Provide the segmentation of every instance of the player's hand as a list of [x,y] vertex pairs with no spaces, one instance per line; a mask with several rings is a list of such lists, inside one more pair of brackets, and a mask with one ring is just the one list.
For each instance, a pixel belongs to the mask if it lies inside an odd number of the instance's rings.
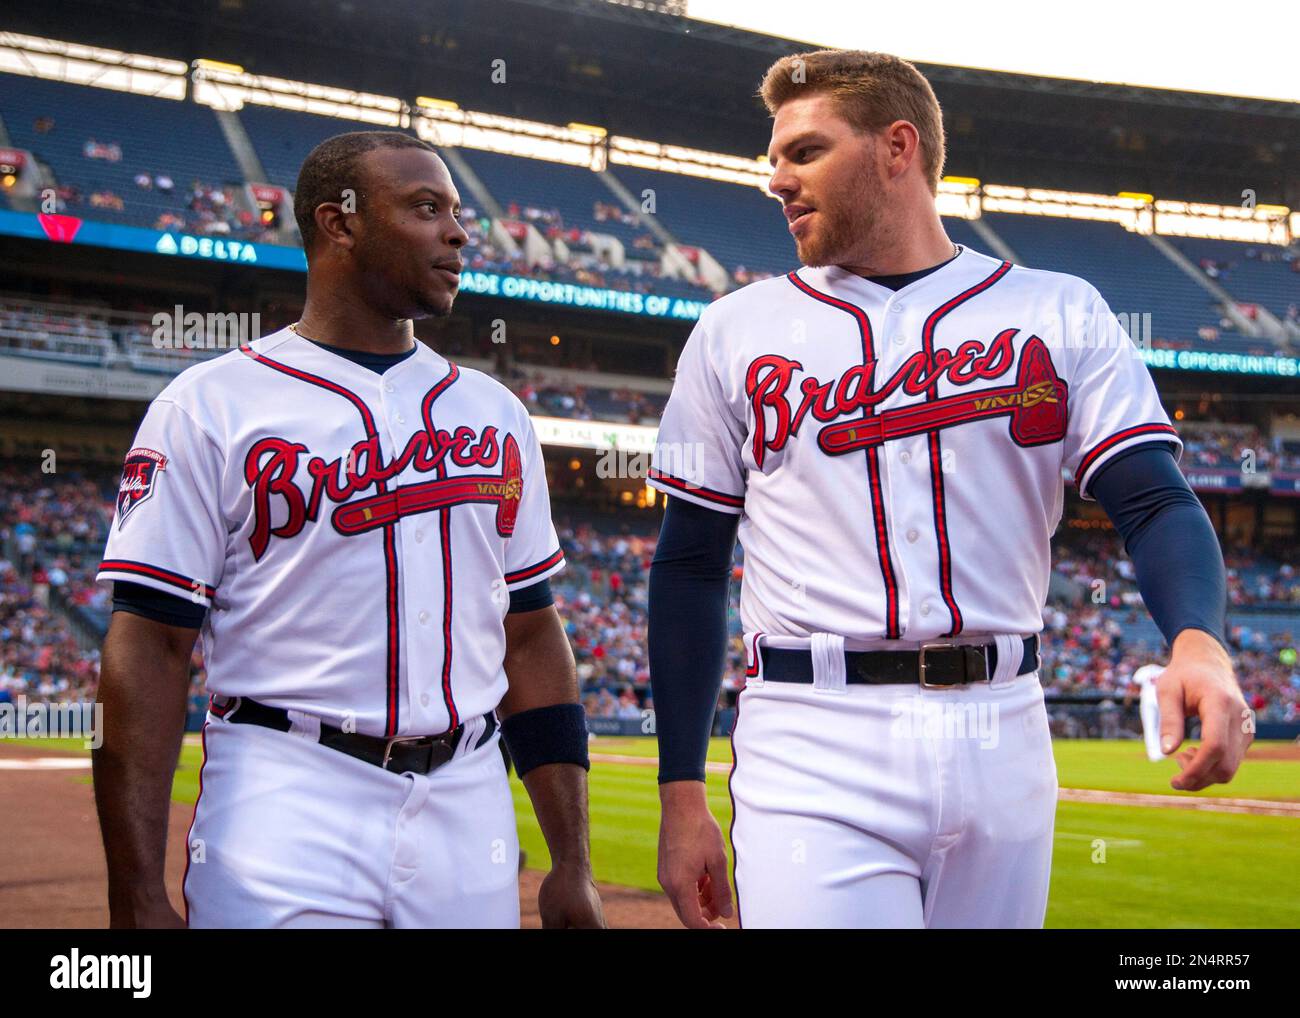
[[1233,673],[1232,663],[1223,647],[1206,632],[1188,629],[1175,638],[1170,662],[1157,681],[1156,690],[1160,713],[1161,745],[1166,756],[1175,752],[1183,741],[1185,716],[1194,715],[1201,719],[1201,744],[1195,749],[1186,750],[1176,756],[1183,769],[1171,779],[1171,788],[1184,791],[1197,791],[1215,783],[1230,781],[1238,769],[1254,736],[1253,718]]
[[110,899],[110,929],[186,929],[188,924],[171,905],[164,891],[140,896],[136,900],[128,902],[115,902]]
[[556,864],[542,881],[538,896],[538,907],[543,929],[605,929],[606,925],[602,906],[589,865],[572,865]]
[[720,919],[733,916],[731,888],[727,872],[727,858],[721,829],[708,809],[704,783],[696,781],[667,782],[660,786],[662,810],[658,854],[658,879],[684,926],[693,929],[725,929]]

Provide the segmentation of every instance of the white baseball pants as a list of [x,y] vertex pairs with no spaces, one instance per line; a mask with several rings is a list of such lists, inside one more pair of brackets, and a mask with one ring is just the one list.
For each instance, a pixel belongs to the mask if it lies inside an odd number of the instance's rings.
[[391,773],[296,734],[220,720],[210,713],[204,731],[205,760],[201,774],[201,791],[188,839],[189,855],[184,891],[190,928],[251,928],[328,927],[369,928],[518,928],[518,838],[512,799],[496,732],[480,747],[474,748],[484,727],[474,718],[454,758],[429,775]]
[[842,686],[837,691],[775,682],[752,683],[740,695],[732,777],[734,873],[741,925],[747,928],[1040,928],[1045,918],[1058,785],[1043,695],[1036,672],[994,683],[949,690],[922,689],[918,685]]

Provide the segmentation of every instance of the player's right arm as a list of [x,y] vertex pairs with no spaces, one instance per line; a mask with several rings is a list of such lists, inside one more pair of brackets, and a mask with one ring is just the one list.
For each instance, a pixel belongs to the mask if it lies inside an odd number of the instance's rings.
[[[116,926],[184,925],[166,898],[164,866],[172,783],[184,728],[191,652],[205,611],[210,608],[222,578],[228,532],[222,497],[225,456],[218,442],[187,407],[165,393],[150,405],[127,459],[115,513],[98,579],[114,582],[114,611],[102,652],[98,700],[103,706],[102,743],[93,755],[95,792],[108,869],[111,925]],[[127,584],[135,585],[133,595],[123,593]]]
[[725,662],[727,608],[738,517],[670,497],[649,578],[649,654],[660,762],[661,821],[658,857],[658,878],[683,924],[690,928],[721,927],[720,917],[733,915],[725,846],[719,825],[708,808],[705,781],[705,761]]
[[110,926],[116,928],[184,927],[185,923],[168,901],[164,872],[172,783],[184,728],[190,673],[190,658],[197,633],[195,629],[169,625],[125,611],[114,611],[102,652],[98,701],[103,707],[102,743],[93,753],[94,790],[107,859]]
[[683,349],[672,394],[661,422],[650,483],[670,497],[649,580],[648,647],[660,763],[661,818],[657,876],[683,924],[690,928],[722,928],[720,918],[733,915],[725,845],[719,825],[706,805],[705,760],[725,662],[727,603],[733,553],[745,488],[741,448],[745,434],[744,412],[722,381],[703,320]]

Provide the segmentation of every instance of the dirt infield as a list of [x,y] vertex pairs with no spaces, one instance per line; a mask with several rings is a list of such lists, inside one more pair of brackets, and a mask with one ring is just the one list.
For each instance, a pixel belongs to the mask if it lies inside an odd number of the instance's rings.
[[1204,796],[1173,795],[1066,788],[1060,788],[1059,796],[1060,801],[1081,802],[1111,805],[1140,806],[1171,809],[1293,817],[1300,818],[1300,803],[1293,802]]
[[[1059,800],[1105,804],[1279,816],[1300,817],[1300,802],[1292,802],[1208,796],[1196,796],[1066,788],[1059,789]],[[658,764],[657,757],[620,754],[591,753],[591,761],[652,767]],[[1300,754],[1290,755],[1291,747],[1271,747],[1251,752],[1252,759],[1292,760],[1300,758]],[[730,772],[731,764],[714,761],[706,764],[707,772],[723,774]]]
[[[683,929],[665,896],[637,889],[605,884],[598,884],[607,922],[610,928],[629,929]],[[540,928],[540,923],[536,907],[537,891],[545,874],[537,870],[525,870],[520,879],[521,903],[521,926],[527,929]],[[735,927],[733,919],[726,925]]]
[[1250,748],[1250,758],[1260,760],[1295,761],[1300,761],[1300,740],[1288,744],[1263,746],[1255,745]]
[[[0,846],[0,929],[61,928],[102,928],[107,926],[106,873],[91,785],[77,778],[89,774],[89,760],[73,754],[62,754],[38,747],[9,745],[0,747],[0,817],[4,817],[4,834]],[[621,928],[681,928],[664,895],[603,884],[600,889],[609,926]],[[185,862],[184,841],[193,808],[173,802],[170,815],[166,873],[170,899],[180,912],[182,904],[180,887]],[[540,927],[535,898],[544,873],[527,869],[521,876],[521,915],[524,928]]]

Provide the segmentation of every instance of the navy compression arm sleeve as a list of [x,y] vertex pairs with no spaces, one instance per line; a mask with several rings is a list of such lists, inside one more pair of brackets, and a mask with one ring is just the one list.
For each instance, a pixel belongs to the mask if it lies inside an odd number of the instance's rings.
[[1170,646],[1179,632],[1190,627],[1208,632],[1221,643],[1225,643],[1226,579],[1221,549],[1207,513],[1187,483],[1166,443],[1138,445],[1103,466],[1091,483],[1091,490],[1125,540],[1126,549],[1135,567],[1139,589],[1152,618]]
[[648,652],[659,752],[659,783],[682,780],[704,780],[706,754],[725,663],[728,594],[739,516],[710,509],[670,496],[650,573],[649,590]]

